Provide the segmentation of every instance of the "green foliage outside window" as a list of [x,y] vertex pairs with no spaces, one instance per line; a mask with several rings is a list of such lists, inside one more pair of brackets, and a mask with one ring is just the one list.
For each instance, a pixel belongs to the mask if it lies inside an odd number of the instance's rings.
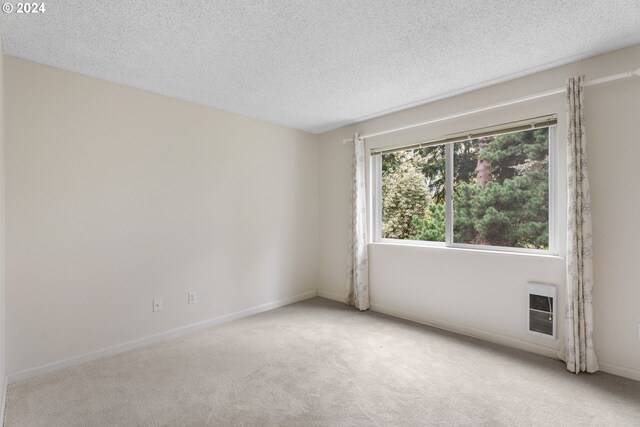
[[413,223],[413,219],[422,217],[429,203],[427,186],[423,173],[418,169],[425,160],[417,153],[398,152],[385,157],[386,165],[383,161],[383,168],[388,167],[387,171],[383,173],[382,186],[383,198],[382,205],[384,220],[382,226],[382,233],[385,238],[400,239],[415,239],[416,229]]
[[[549,131],[545,128],[512,133],[453,144],[454,162],[454,214],[453,238],[456,243],[542,249],[548,248],[549,233],[548,214],[549,187],[548,172]],[[438,241],[445,241],[445,145],[401,151],[382,155],[382,234],[384,238]]]

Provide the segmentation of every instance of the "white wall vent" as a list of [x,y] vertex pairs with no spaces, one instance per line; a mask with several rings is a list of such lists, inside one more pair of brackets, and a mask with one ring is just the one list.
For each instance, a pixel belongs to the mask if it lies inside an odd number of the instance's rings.
[[557,289],[555,285],[542,283],[531,282],[527,284],[528,322],[528,330],[530,334],[556,339],[556,311]]

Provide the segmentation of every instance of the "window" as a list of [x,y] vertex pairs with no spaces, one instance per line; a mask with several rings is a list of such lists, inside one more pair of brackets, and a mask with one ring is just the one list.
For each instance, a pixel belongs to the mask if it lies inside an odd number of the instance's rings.
[[553,134],[556,122],[555,115],[448,136],[431,142],[404,147],[371,151],[375,187],[374,234],[377,240],[406,240],[436,242],[449,246],[518,251],[546,252],[553,248],[551,221],[552,216],[550,175]]

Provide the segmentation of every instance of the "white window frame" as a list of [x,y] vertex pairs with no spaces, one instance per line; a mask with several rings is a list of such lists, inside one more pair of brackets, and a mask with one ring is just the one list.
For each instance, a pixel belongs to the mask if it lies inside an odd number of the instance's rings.
[[[371,150],[370,161],[370,180],[371,184],[370,205],[370,234],[372,242],[396,244],[400,245],[463,249],[478,251],[559,256],[557,197],[558,193],[557,150],[556,141],[557,123],[547,127],[549,131],[548,156],[549,154],[548,169],[549,194],[548,203],[548,222],[549,236],[548,249],[535,249],[511,247],[457,243],[453,242],[453,171],[454,173],[452,142],[447,142],[445,149],[445,242],[382,238],[382,155],[373,153],[390,150],[399,151],[409,149],[408,147],[378,148]],[[424,147],[438,144],[425,143]],[[472,134],[474,130],[467,133]]]

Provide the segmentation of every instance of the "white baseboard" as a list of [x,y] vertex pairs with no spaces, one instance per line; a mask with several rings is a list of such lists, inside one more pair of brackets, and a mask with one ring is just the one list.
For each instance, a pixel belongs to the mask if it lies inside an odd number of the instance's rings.
[[371,310],[392,316],[438,328],[463,335],[479,339],[493,343],[523,350],[551,358],[557,359],[557,350],[555,349],[519,339],[462,325],[447,321],[405,311],[379,304],[371,303]]
[[638,381],[640,381],[640,371],[635,369],[622,366],[606,362],[598,361],[599,366],[601,371],[609,373],[615,375]]
[[318,296],[324,298],[340,302],[345,302],[346,298],[344,295],[340,295],[336,293],[331,292],[322,290],[318,290]]
[[[371,310],[407,320],[412,321],[456,333],[480,339],[497,344],[519,349],[555,359],[558,359],[557,350],[537,344],[515,338],[481,330],[474,328],[438,319],[412,313],[379,304],[371,304]],[[635,369],[622,366],[602,361],[598,361],[601,371],[633,380],[640,381],[640,371]],[[317,296],[323,296],[319,291]]]
[[0,402],[0,426],[4,426],[4,419],[6,404],[6,400],[8,383],[8,379],[6,376],[2,378],[3,383],[1,392],[2,394]]
[[[0,426],[3,425],[6,402],[7,385],[33,377],[126,351],[132,349],[188,334],[207,327],[224,323],[308,299],[318,296],[324,298],[344,303],[345,296],[322,290],[313,290],[298,295],[264,304],[170,330],[112,346],[88,353],[50,363],[11,374],[2,379],[0,407]],[[548,357],[557,358],[555,349],[518,339],[434,318],[413,313],[374,303],[370,310],[427,325],[494,343],[527,351]],[[604,372],[635,380],[640,381],[640,371],[630,368],[610,363],[599,361],[600,368]]]
[[207,327],[224,323],[256,314],[318,296],[317,290],[313,290],[295,296],[279,300],[220,316],[210,319],[129,341],[88,353],[53,362],[33,368],[24,370],[8,375],[5,385],[17,382],[30,378],[111,355],[124,352],[134,348],[144,346],[185,335]]

